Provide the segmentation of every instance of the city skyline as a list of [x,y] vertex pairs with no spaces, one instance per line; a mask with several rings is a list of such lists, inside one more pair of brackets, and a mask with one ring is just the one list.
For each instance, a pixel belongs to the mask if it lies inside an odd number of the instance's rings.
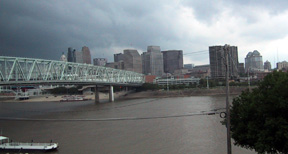
[[[238,46],[239,58],[239,62],[244,62],[246,54],[250,51],[258,50],[263,57],[263,61],[269,60],[274,68],[276,62],[287,60],[288,54],[288,48],[285,44],[288,40],[288,22],[286,19],[288,15],[288,2],[283,0],[275,2],[266,0],[258,1],[228,1],[224,0],[215,2],[205,1],[153,1],[137,2],[128,0],[103,2],[99,1],[87,1],[81,2],[64,0],[60,2],[27,0],[28,1],[14,1],[4,0],[0,2],[0,18],[2,22],[0,24],[0,55],[5,56],[14,56],[53,59],[58,59],[63,51],[67,51],[67,47],[88,46],[91,52],[91,57],[107,57],[109,61],[113,61],[113,55],[126,49],[133,48],[138,50],[140,54],[146,51],[146,47],[150,45],[159,45],[163,51],[168,50],[183,50],[184,64],[193,63],[197,65],[208,64],[209,60],[208,47],[214,45],[219,45],[230,44]],[[208,52],[201,54],[187,54],[193,52],[201,51],[206,50]],[[205,5],[209,2],[211,5]]]

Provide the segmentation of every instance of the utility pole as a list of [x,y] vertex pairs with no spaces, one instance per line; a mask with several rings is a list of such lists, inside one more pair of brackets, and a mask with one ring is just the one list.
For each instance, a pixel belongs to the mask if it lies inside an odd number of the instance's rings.
[[208,79],[209,77],[207,75],[207,89],[209,89],[209,83]]
[[250,78],[249,74],[250,68],[248,66],[248,87],[249,93],[251,91],[250,84]]
[[229,55],[228,57],[229,47],[230,49],[229,45],[226,44],[224,47],[225,58],[226,62],[226,114],[227,126],[226,124],[227,130],[227,154],[232,154],[231,146],[231,142],[230,127],[230,112],[229,95],[229,61],[228,59]]
[[169,91],[169,90],[168,77],[168,72],[166,75],[167,80],[166,78],[167,84],[167,91]]

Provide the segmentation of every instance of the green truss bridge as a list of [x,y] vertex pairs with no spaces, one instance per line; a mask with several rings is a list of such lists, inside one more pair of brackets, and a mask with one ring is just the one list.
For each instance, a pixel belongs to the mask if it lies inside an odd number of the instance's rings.
[[[59,61],[40,59],[26,58],[14,57],[0,56],[0,86],[15,85],[49,85],[54,84],[61,85],[65,84],[74,85],[80,84],[81,85],[95,85],[97,88],[97,85],[110,86],[140,86],[145,82],[145,78],[143,74],[137,73],[135,72],[116,69],[105,67],[97,66],[89,64],[75,63]],[[113,93],[113,87],[112,88]]]

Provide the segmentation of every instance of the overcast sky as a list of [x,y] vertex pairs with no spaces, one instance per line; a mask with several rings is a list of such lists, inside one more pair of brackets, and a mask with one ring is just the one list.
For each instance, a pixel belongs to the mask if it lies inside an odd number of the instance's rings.
[[[263,61],[269,60],[273,67],[277,60],[279,61],[288,60],[288,0],[252,0],[165,0],[86,0],[84,1],[76,0],[0,0],[0,55],[9,56],[41,58],[48,59],[59,60],[63,51],[67,55],[67,48],[72,47],[80,51],[83,45],[89,47],[93,58],[108,58],[109,62],[113,61],[113,54],[123,52],[123,49],[130,48],[135,48],[141,53],[147,50],[147,46],[152,45],[157,45],[161,47],[161,50],[169,50],[174,49],[183,50],[184,54],[184,63],[194,63],[195,65],[208,64],[209,62],[208,46],[229,44],[233,46],[238,46],[239,62],[244,62],[245,57],[249,51],[258,50],[263,57]],[[200,54],[187,54],[193,52],[206,50],[208,51]]]

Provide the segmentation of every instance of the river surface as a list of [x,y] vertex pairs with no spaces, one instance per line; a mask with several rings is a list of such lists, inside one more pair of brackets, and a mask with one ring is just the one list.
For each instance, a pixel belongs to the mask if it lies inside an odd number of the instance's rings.
[[[2,134],[9,137],[14,141],[29,142],[33,139],[34,142],[51,142],[49,141],[58,142],[60,146],[58,150],[48,153],[55,154],[95,154],[179,154],[222,154],[226,153],[226,127],[220,124],[221,119],[218,114],[214,115],[190,115],[201,113],[210,112],[215,109],[225,108],[225,96],[202,96],[200,97],[157,98],[115,101],[114,103],[104,102],[96,105],[93,101],[79,102],[60,102],[0,103],[0,117],[36,119],[40,121],[27,121],[21,120],[17,121],[5,120],[0,120],[0,127]],[[249,154],[255,152],[232,145],[233,154]],[[189,115],[191,116],[171,117],[165,117],[176,115]],[[49,122],[44,120],[49,118]]]

